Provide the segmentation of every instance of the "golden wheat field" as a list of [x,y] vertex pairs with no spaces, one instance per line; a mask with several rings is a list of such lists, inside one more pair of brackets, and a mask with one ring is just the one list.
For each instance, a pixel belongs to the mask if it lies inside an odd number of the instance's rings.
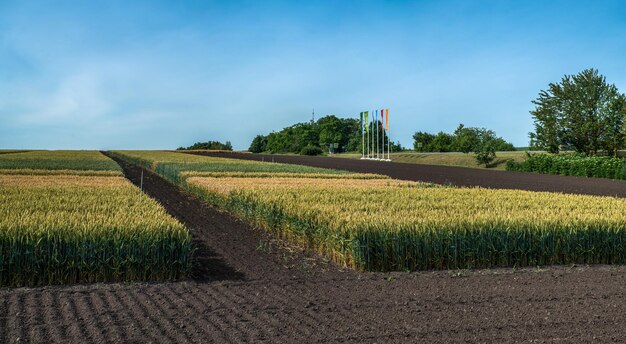
[[388,179],[367,179],[359,178],[355,179],[349,178],[326,178],[318,176],[313,178],[305,177],[298,177],[292,178],[281,176],[269,177],[199,177],[193,176],[186,178],[186,182],[190,185],[205,188],[223,194],[227,194],[234,190],[247,189],[254,189],[266,193],[271,193],[276,190],[285,189],[313,189],[317,190],[336,189],[351,189],[355,188],[362,189],[380,188],[390,186],[415,186],[419,183]]
[[[296,241],[311,247],[343,264],[364,270],[399,270],[583,263],[612,263],[626,260],[626,215],[621,210],[626,208],[626,200],[615,198],[521,191],[472,188],[435,187],[425,184],[383,179],[362,180],[354,179],[191,177],[185,179],[190,188],[213,202],[220,203],[249,219]],[[212,194],[223,195],[217,199]]]
[[184,226],[166,213],[162,206],[144,194],[126,179],[115,175],[100,176],[62,174],[57,170],[46,176],[41,171],[36,175],[14,174],[0,176],[0,262],[0,285],[32,285],[108,281],[136,281],[183,278],[189,272],[192,248],[190,234]]
[[[288,240],[311,249],[343,265],[362,270],[376,271],[446,269],[588,263],[626,263],[626,216],[620,211],[626,207],[626,200],[609,197],[570,195],[554,193],[436,186],[432,184],[401,181],[382,177],[345,173],[329,175],[319,171],[285,170],[290,165],[257,162],[237,164],[230,159],[213,158],[197,163],[205,157],[170,152],[147,155],[166,157],[171,161],[157,164],[154,171],[201,197],[210,204],[227,210]],[[142,152],[134,152],[131,160],[143,156]]]
[[179,174],[183,179],[191,177],[202,177],[225,178],[304,178],[327,179],[392,179],[389,177],[384,175],[365,173],[346,173],[342,174],[318,173],[303,173],[281,172],[210,172],[188,171],[184,171]]

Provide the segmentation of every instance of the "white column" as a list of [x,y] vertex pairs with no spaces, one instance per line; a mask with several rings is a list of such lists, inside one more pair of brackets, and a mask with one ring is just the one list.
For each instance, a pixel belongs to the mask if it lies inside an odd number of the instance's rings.
[[381,129],[380,130],[383,134],[383,139],[381,140],[383,144],[382,150],[383,152],[383,160],[385,160],[385,120],[384,122],[385,114],[385,110],[379,110],[383,112],[382,116],[379,116],[384,120],[381,120],[380,125]]
[[364,114],[365,113],[361,112],[360,121],[360,130],[362,133],[362,158],[360,159],[364,159],[365,151],[365,147],[364,138],[365,140],[364,133]]
[[379,139],[378,124],[377,126],[378,120],[378,110],[376,110],[376,118],[375,122],[376,132],[376,159],[378,159],[380,158],[379,145]]

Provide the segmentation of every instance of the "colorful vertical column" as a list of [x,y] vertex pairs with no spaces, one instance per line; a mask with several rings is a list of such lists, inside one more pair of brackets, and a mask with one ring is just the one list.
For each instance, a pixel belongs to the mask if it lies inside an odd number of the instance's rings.
[[366,158],[369,159],[370,149],[369,145],[370,147],[369,141],[370,143],[369,136],[369,131],[370,133],[369,126],[369,113],[370,112],[366,111],[364,113],[364,117],[365,123],[364,121],[365,126],[365,130],[367,139],[367,146],[366,144],[367,149],[367,153]]
[[361,159],[364,159],[365,152],[364,137],[364,113],[362,112],[360,112],[360,129],[362,136],[362,155]]
[[378,130],[378,110],[375,110],[374,123],[373,123],[375,131],[375,144],[376,142],[375,149],[375,158],[378,159],[379,159],[380,156],[379,151],[379,135],[380,137]]
[[388,147],[387,161],[391,161],[390,156],[390,151],[391,143],[389,133],[389,110],[387,107],[385,110],[385,126],[388,143],[387,147]]
[[372,135],[372,146],[370,152],[371,154],[371,158],[374,159],[374,151],[375,153],[374,147],[376,147],[376,143],[374,140],[374,123],[373,119],[377,117],[374,116],[374,111],[372,111],[372,121],[370,125],[370,131]]
[[385,157],[385,133],[386,135],[384,128],[384,109],[381,109],[380,113],[381,115],[381,119],[380,126],[382,135],[381,142],[382,148],[381,150],[382,154],[382,158],[384,161]]

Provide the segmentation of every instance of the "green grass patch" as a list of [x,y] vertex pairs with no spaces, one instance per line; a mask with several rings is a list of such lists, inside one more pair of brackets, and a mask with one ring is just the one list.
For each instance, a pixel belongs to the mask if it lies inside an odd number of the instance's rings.
[[34,170],[77,170],[86,171],[90,170],[95,171],[117,171],[121,172],[121,168],[112,160],[97,151],[30,151],[25,152],[0,155],[0,169],[19,169],[23,170],[27,169]]
[[0,175],[24,175],[41,176],[64,175],[89,176],[123,176],[123,173],[120,171],[106,170],[56,170],[34,169],[0,169]]
[[[395,162],[421,164],[430,165],[453,166],[473,168],[484,168],[500,170],[505,170],[507,161],[511,161],[520,162],[525,160],[526,156],[525,152],[498,152],[495,161],[487,166],[486,168],[484,164],[479,164],[472,153],[429,153],[407,152],[399,152],[395,153],[391,153],[391,160]],[[361,158],[361,154],[351,153],[337,154],[334,157],[350,158],[357,159]]]
[[27,152],[27,150],[0,150],[0,155],[3,154],[11,154],[16,153]]

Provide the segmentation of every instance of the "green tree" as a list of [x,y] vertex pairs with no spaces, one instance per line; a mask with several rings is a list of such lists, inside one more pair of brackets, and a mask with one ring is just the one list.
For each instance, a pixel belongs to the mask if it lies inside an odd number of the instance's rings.
[[434,140],[435,135],[426,132],[422,132],[421,131],[414,133],[413,138],[414,144],[413,142],[414,150],[415,150],[419,152],[424,152],[426,147]]
[[[622,94],[617,93],[616,89],[609,92],[620,94],[610,102],[602,117],[602,125],[604,129],[601,133],[600,140],[602,147],[602,149],[616,157],[620,148],[624,147],[626,136],[626,97]],[[613,84],[611,87],[615,87]]]
[[[544,149],[551,153],[558,153],[560,144],[559,119],[561,115],[558,109],[557,100],[547,91],[542,90],[538,98],[532,102],[537,106],[531,113],[534,118],[535,133],[530,133],[530,146],[533,147]],[[554,88],[554,92],[559,92],[552,83],[549,87]]]
[[494,131],[482,128],[477,130],[477,142],[474,148],[475,157],[478,163],[486,166],[493,161],[496,157],[496,148],[498,143],[498,139],[496,136]]
[[226,141],[224,144],[218,141],[209,141],[205,142],[197,142],[192,145],[188,147],[180,147],[176,150],[226,150],[233,151],[232,145],[230,141]]
[[530,135],[531,143],[544,148],[550,152],[557,153],[562,146],[571,147],[580,153],[588,155],[596,155],[601,149],[616,155],[618,150],[624,146],[624,118],[626,114],[626,96],[618,91],[615,85],[608,85],[605,77],[601,75],[594,69],[587,69],[576,75],[565,75],[559,84],[550,83],[547,90],[542,90],[537,99],[532,102],[537,106],[530,112],[534,120],[535,132]]
[[273,153],[285,153],[289,152],[290,144],[288,135],[284,132],[273,132],[267,135],[267,142],[266,151]]
[[331,144],[338,143],[338,152],[347,151],[357,151],[361,150],[360,141],[361,143],[360,121],[356,119],[342,119],[332,115],[331,115],[320,118],[317,122],[319,129],[319,146],[326,148]]
[[[466,153],[473,152],[481,149],[481,137],[487,129],[474,127],[466,127],[462,124],[459,125],[452,135],[444,132],[440,132],[436,135],[425,132],[417,132],[413,135],[414,143],[414,150],[421,152],[445,152],[456,151]],[[502,138],[496,137],[494,131],[488,131],[493,135],[490,144],[496,151],[516,151],[514,145],[506,141]]]
[[[311,152],[315,151],[310,147],[318,147],[326,151],[329,145],[337,143],[338,145],[336,152],[353,151],[360,151],[362,146],[361,138],[360,120],[350,118],[344,119],[331,115],[322,117],[316,122],[307,122],[294,124],[279,131],[270,133],[266,137],[267,142],[264,151],[268,151],[272,153],[292,153]],[[251,152],[253,147],[251,143]]]
[[462,124],[460,124],[454,132],[454,138],[452,144],[452,150],[467,153],[471,152],[475,150],[479,143],[479,129],[466,127]]
[[265,152],[267,149],[267,136],[261,135],[257,135],[253,140],[248,150],[253,153],[258,153]]
[[517,150],[513,144],[505,141],[502,137],[498,137],[494,139],[493,144],[496,151],[515,151]]
[[398,142],[396,142],[390,141],[390,151],[393,152],[399,152],[405,150],[405,149],[398,140]]
[[[331,115],[319,119],[317,123],[319,127],[319,146],[323,147],[327,147],[331,144],[336,143],[342,143],[344,134],[342,124],[339,118]],[[347,136],[346,139],[347,142]]]
[[454,139],[453,135],[441,131],[441,132],[434,136],[433,140],[425,147],[424,151],[429,152],[448,152],[452,151],[452,143]]

